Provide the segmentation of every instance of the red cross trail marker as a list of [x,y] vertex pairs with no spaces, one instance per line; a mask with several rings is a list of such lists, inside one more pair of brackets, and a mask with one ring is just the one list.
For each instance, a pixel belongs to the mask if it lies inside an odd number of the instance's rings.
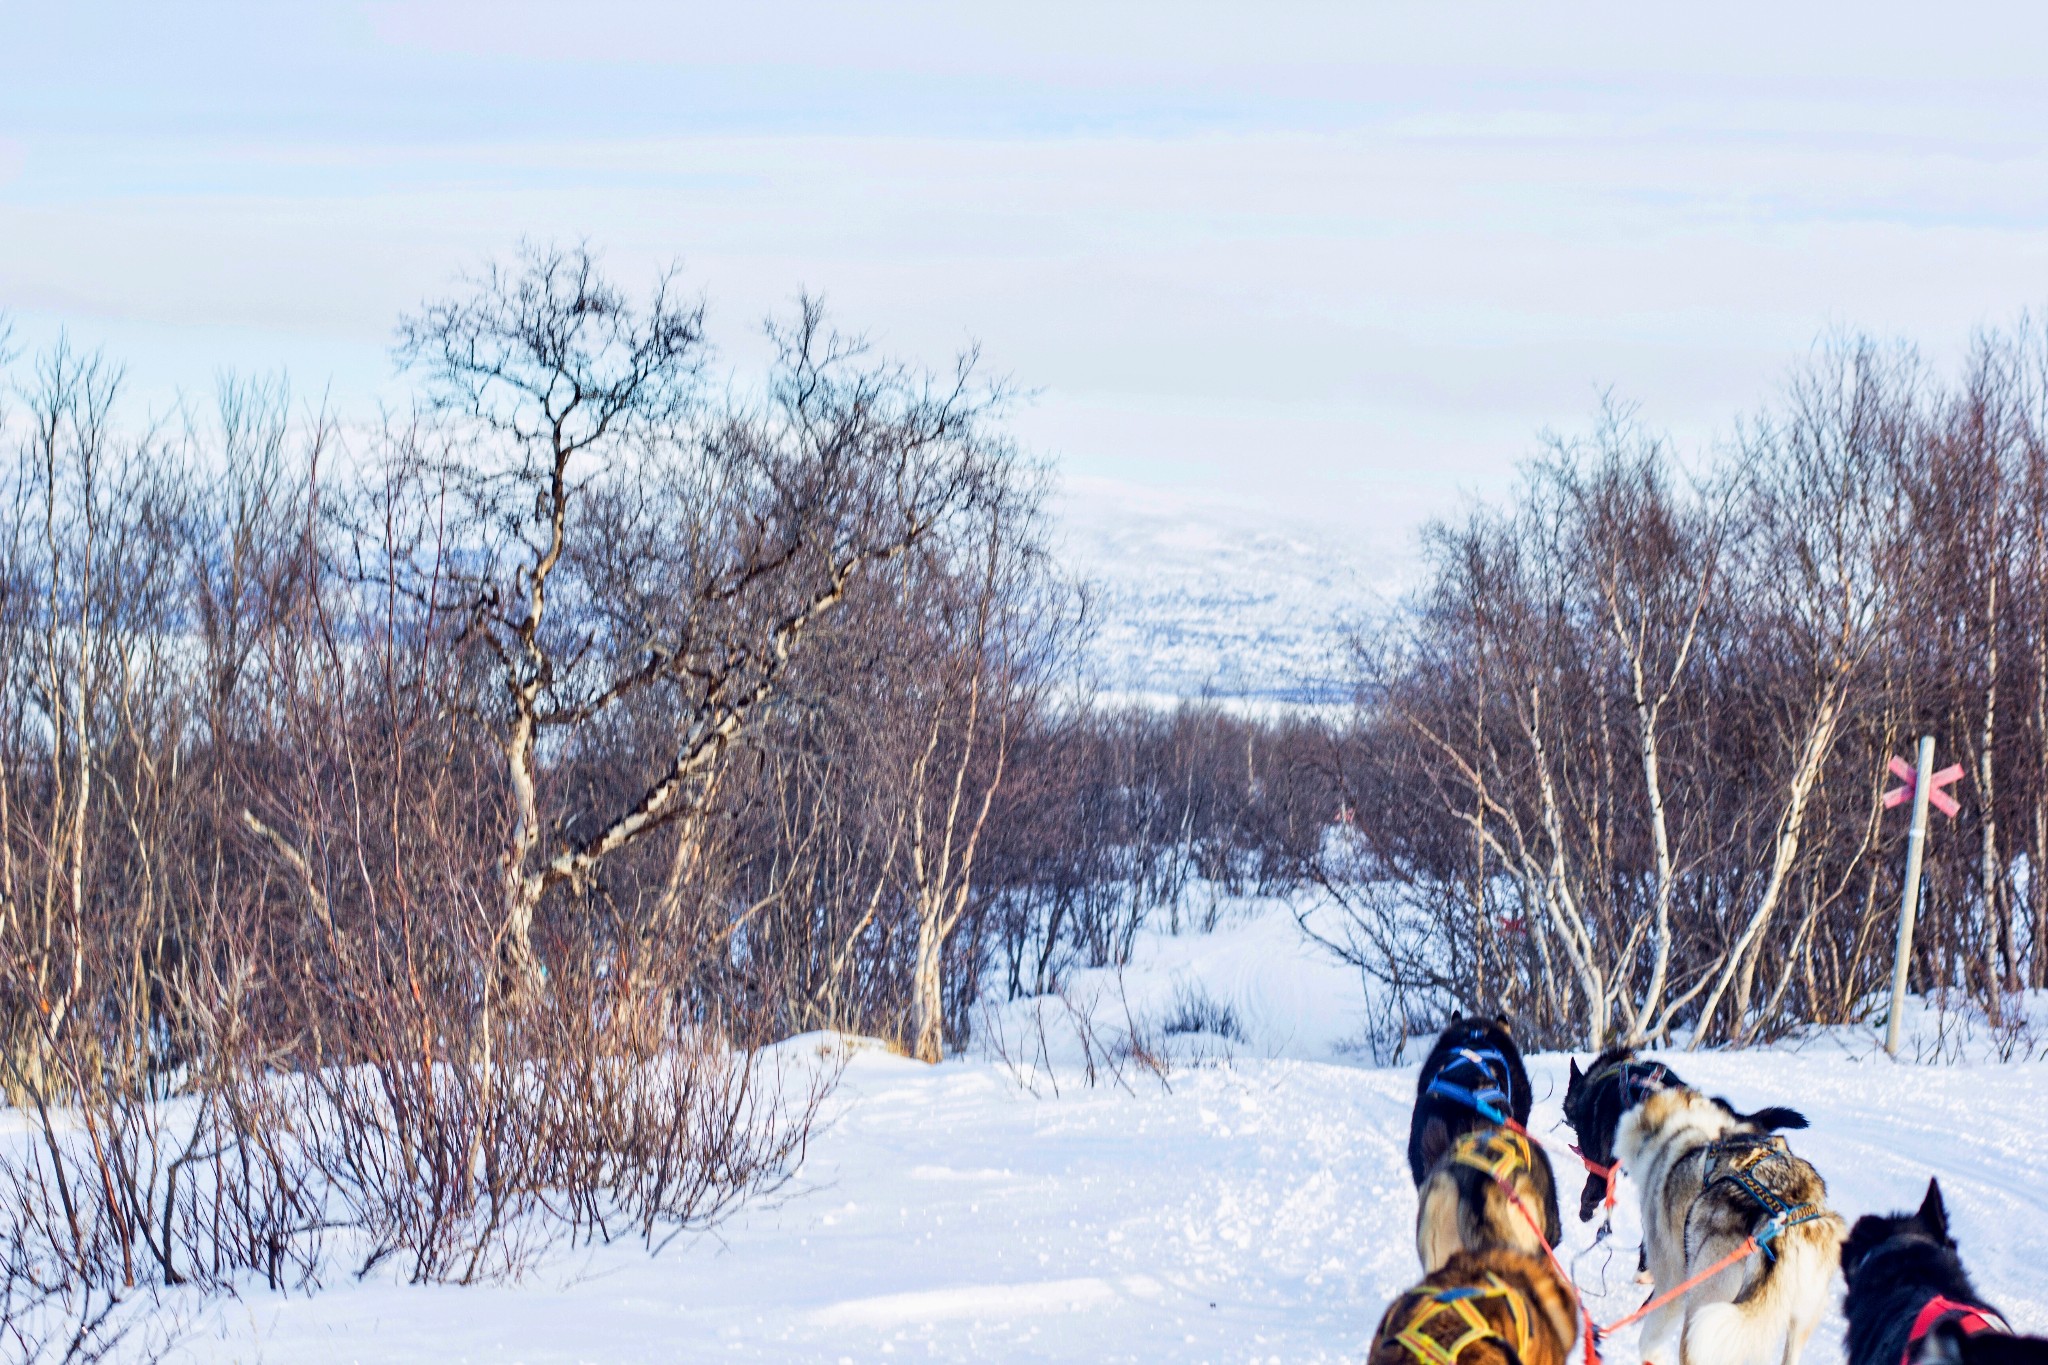
[[[1959,813],[1959,805],[1953,796],[1943,789],[1955,783],[1965,775],[1964,765],[1958,763],[1931,774],[1928,779],[1928,801],[1951,819]],[[1883,803],[1886,808],[1894,808],[1911,799],[1915,792],[1917,773],[1914,765],[1901,757],[1893,756],[1888,763],[1888,770],[1907,785],[1889,790],[1884,794]]]
[[1908,836],[1905,876],[1898,926],[1885,1044],[1887,1053],[1896,1058],[1901,1040],[1901,1024],[1915,922],[1920,894],[1924,850],[1928,827],[1928,809],[1931,804],[1953,819],[1960,808],[1954,797],[1944,790],[1965,775],[1962,764],[1955,764],[1938,772],[1933,771],[1934,737],[1922,735],[1917,746],[1917,764],[1896,756],[1889,759],[1888,770],[1907,784],[1884,793],[1883,803],[1888,809],[1912,801],[1912,818]]

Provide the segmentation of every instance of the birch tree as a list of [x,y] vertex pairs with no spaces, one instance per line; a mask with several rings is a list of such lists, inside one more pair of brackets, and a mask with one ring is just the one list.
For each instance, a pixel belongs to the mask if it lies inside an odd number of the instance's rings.
[[[680,300],[668,275],[634,306],[581,250],[529,250],[513,268],[487,270],[468,295],[432,305],[403,324],[399,356],[423,377],[458,440],[442,473],[461,526],[453,575],[469,643],[496,676],[479,712],[493,732],[510,800],[499,865],[497,952],[510,990],[530,994],[546,975],[535,941],[535,918],[550,891],[587,884],[607,859],[701,811],[721,763],[775,700],[792,661],[861,575],[909,550],[995,475],[1006,453],[980,431],[996,395],[975,380],[971,355],[939,379],[873,360],[859,341],[830,332],[816,303],[804,301],[793,323],[770,329],[779,362],[755,396],[714,408],[699,385],[706,358],[702,306]],[[546,758],[643,697],[668,719],[666,753],[615,808],[580,813],[566,829]]]

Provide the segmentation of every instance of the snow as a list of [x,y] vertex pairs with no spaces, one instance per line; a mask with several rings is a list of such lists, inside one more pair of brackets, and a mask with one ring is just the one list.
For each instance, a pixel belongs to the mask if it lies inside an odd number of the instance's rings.
[[[1362,1026],[1364,1004],[1359,977],[1304,935],[1287,901],[1273,897],[1205,904],[1199,885],[1190,896],[1192,914],[1205,931],[1173,934],[1156,925],[1139,931],[1128,968],[1069,971],[1058,995],[992,1005],[977,1014],[973,1054],[1042,1066],[1048,1060],[1070,1067],[1085,1060],[1077,1031],[1088,1030],[1112,1047],[1129,1045],[1134,1027],[1140,1043],[1169,1052],[1177,1061],[1230,1060],[1243,1057],[1339,1060],[1355,1053]],[[1236,1037],[1176,1038],[1165,1030],[1186,1002],[1199,999],[1227,1009],[1237,1025]],[[1041,1032],[1051,1036],[1042,1050]]]
[[1401,562],[1337,523],[1277,515],[1269,510],[1218,503],[1162,490],[1083,482],[1062,503],[1060,560],[1091,581],[1096,591],[1091,663],[1110,698],[1169,705],[1192,697],[1244,702],[1271,708],[1327,705],[1348,699],[1352,687],[1344,636],[1362,604],[1389,601],[1401,582]]
[[[253,1290],[200,1309],[177,1358],[190,1361],[787,1361],[1359,1361],[1386,1301],[1417,1278],[1412,1235],[1414,1200],[1403,1157],[1414,1070],[1365,1066],[1349,1045],[1364,1017],[1357,977],[1306,945],[1282,904],[1256,903],[1227,913],[1212,933],[1142,933],[1131,969],[1075,973],[1063,999],[990,1008],[991,1035],[967,1056],[928,1068],[862,1042],[810,1036],[785,1046],[792,1056],[844,1048],[846,1068],[826,1126],[794,1184],[717,1229],[650,1258],[635,1244],[564,1254],[518,1285],[425,1288],[346,1279],[308,1297]],[[2048,1260],[2032,1250],[2048,1220],[2048,1152],[2038,1138],[2048,1063],[1994,1061],[1986,1038],[1956,1040],[1945,1066],[1891,1062],[1861,1029],[1825,1032],[1792,1048],[1674,1058],[1688,1079],[1745,1107],[1789,1102],[1815,1122],[1793,1142],[1828,1178],[1835,1206],[1848,1215],[1917,1206],[1929,1172],[1940,1175],[1963,1252],[1984,1291],[2024,1330],[2048,1331]],[[1625,1185],[1614,1237],[1599,1245],[1571,1215],[1580,1178],[1560,1116],[1566,1057],[1530,1058],[1537,1101],[1532,1126],[1556,1161],[1569,1224],[1566,1255],[1599,1318],[1616,1318],[1636,1305],[1634,1187]],[[1194,988],[1236,1012],[1238,1038],[1164,1033],[1163,1024]],[[1158,1070],[1116,1053],[1134,1039],[1180,1059]],[[1806,1359],[1841,1360],[1838,1318],[1818,1333]],[[1034,1040],[1045,1040],[1029,1057],[995,1042],[993,1024]],[[1082,1033],[1103,1063],[1085,1084]],[[1633,1359],[1628,1332],[1611,1344],[1610,1360]],[[1931,1037],[1935,1020],[1917,1014],[1915,1037]]]

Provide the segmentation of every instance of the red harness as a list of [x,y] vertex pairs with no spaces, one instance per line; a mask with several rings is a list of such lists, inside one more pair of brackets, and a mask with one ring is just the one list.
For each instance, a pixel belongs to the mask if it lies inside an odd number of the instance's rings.
[[1974,1336],[1988,1332],[2009,1334],[2011,1330],[1995,1312],[1986,1308],[1937,1296],[1928,1301],[1916,1314],[1900,1365],[1910,1365],[1914,1346],[1927,1336],[1937,1322],[1951,1317],[1956,1319],[1965,1335]]
[[[1630,1107],[1653,1087],[1662,1088],[1666,1083],[1679,1084],[1671,1072],[1660,1062],[1643,1063],[1624,1061],[1619,1066],[1625,1107]],[[1603,1166],[1590,1158],[1575,1144],[1571,1149],[1580,1159],[1588,1172],[1603,1179],[1605,1187],[1602,1203],[1610,1219],[1617,1202],[1617,1183],[1621,1165],[1618,1158]],[[1630,1074],[1637,1068],[1642,1068],[1638,1074]]]
[[1602,1203],[1605,1208],[1611,1211],[1617,1203],[1616,1184],[1620,1166],[1618,1159],[1604,1166],[1593,1161],[1578,1146],[1572,1146],[1570,1150],[1577,1154],[1588,1172],[1605,1180],[1605,1191]]

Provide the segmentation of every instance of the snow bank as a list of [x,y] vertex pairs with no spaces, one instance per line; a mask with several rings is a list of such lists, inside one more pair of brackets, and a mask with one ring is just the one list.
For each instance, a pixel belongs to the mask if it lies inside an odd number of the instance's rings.
[[[1077,1084],[1074,1057],[1024,1066],[992,1049],[930,1068],[867,1046],[831,1048],[847,1065],[827,1126],[793,1186],[717,1230],[650,1260],[636,1244],[583,1250],[518,1286],[414,1289],[372,1279],[290,1299],[260,1293],[205,1308],[181,1358],[193,1361],[843,1361],[1358,1362],[1386,1301],[1417,1278],[1412,1236],[1414,1199],[1403,1157],[1415,1072],[1358,1066],[1343,1045],[1359,1026],[1357,979],[1301,943],[1290,916],[1266,905],[1205,935],[1145,937],[1131,971],[1078,974],[1058,1012],[1092,1003],[1136,1023],[1138,1041],[1169,1037],[1180,1063]],[[1982,1287],[2022,1329],[2048,1331],[2048,1258],[2035,1250],[2048,1223],[2048,1154],[2039,1137],[2048,1063],[1992,1061],[1988,1040],[1945,1067],[1889,1061],[1862,1030],[1834,1032],[1785,1049],[1681,1058],[1685,1075],[1745,1108],[1784,1102],[1805,1109],[1815,1126],[1793,1140],[1827,1177],[1836,1206],[1847,1214],[1916,1206],[1929,1173],[1940,1174],[1963,1251]],[[1566,1251],[1598,1317],[1617,1317],[1636,1305],[1633,1187],[1626,1188],[1615,1237],[1594,1246],[1588,1226],[1571,1223]],[[1566,1057],[1531,1058],[1537,1102],[1531,1128],[1547,1142],[1571,1207],[1579,1181],[1560,1116]],[[1236,1013],[1238,1038],[1161,1031],[1194,986]],[[1806,1359],[1841,1360],[1839,1318],[1823,1325]],[[991,1010],[1018,1037],[1048,1002]],[[1627,1334],[1610,1358],[1631,1359]]]
[[1139,930],[1130,967],[1069,971],[1057,995],[990,1004],[977,1011],[970,1056],[1038,1067],[1081,1065],[1088,1042],[1113,1048],[1139,1045],[1181,1062],[1283,1057],[1319,1061],[1350,1059],[1365,1022],[1359,975],[1304,936],[1289,906],[1282,900],[1253,898],[1213,908],[1214,929],[1175,935],[1155,926]]

